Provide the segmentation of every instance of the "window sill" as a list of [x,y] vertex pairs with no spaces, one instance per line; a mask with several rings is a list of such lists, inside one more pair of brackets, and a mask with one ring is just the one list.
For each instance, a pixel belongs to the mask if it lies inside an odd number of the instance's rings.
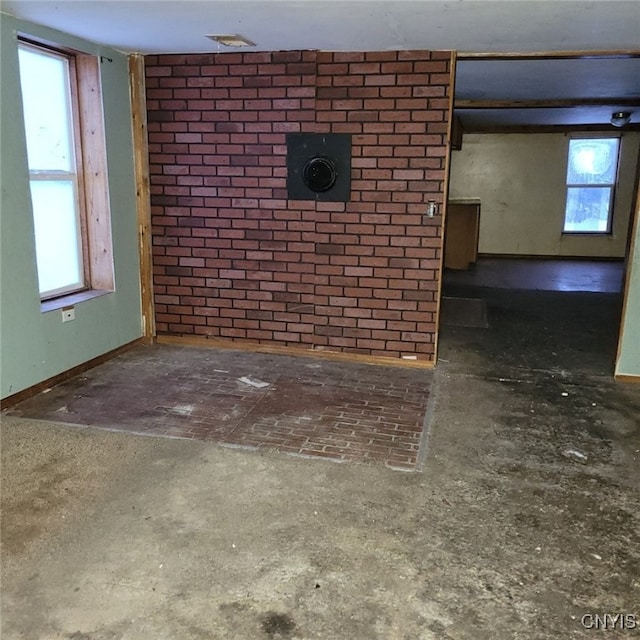
[[564,236],[595,236],[613,238],[613,232],[589,231],[563,231],[561,235]]
[[44,313],[60,309],[67,307],[111,293],[111,290],[99,290],[91,289],[63,296],[50,300],[42,301],[40,309],[42,313]]

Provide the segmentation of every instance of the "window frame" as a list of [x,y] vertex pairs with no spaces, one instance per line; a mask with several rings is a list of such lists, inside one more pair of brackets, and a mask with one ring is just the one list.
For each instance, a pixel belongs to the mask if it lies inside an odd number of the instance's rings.
[[[563,215],[562,235],[573,236],[611,236],[613,229],[613,218],[615,210],[615,198],[619,177],[622,140],[622,134],[607,134],[590,135],[580,134],[569,136],[567,146],[566,156],[565,189],[565,203]],[[617,149],[614,181],[611,183],[568,183],[568,175],[570,163],[571,141],[576,140],[611,140],[613,139],[617,140]],[[566,230],[567,216],[567,208],[569,197],[569,190],[572,188],[609,188],[610,190],[607,220],[607,229],[603,231],[595,230]]]
[[29,182],[40,181],[46,182],[69,181],[73,184],[73,195],[75,207],[74,216],[76,223],[76,241],[79,257],[80,278],[78,282],[40,293],[40,298],[42,302],[68,295],[78,293],[89,289],[88,274],[88,243],[86,229],[86,205],[83,170],[84,163],[81,132],[79,118],[78,85],[76,58],[74,54],[34,42],[24,38],[19,38],[18,45],[19,49],[28,50],[65,61],[66,67],[66,83],[65,90],[68,94],[67,117],[71,138],[73,153],[70,171],[29,169]]
[[[75,198],[79,225],[77,229],[78,242],[81,247],[82,284],[63,288],[40,295],[38,287],[42,313],[57,309],[115,291],[115,285],[107,163],[107,151],[102,92],[101,65],[103,58],[54,43],[38,39],[29,34],[16,33],[18,47],[25,47],[68,60],[71,121],[73,133],[73,149],[75,156]],[[46,178],[48,172],[29,171],[29,183],[34,179]]]

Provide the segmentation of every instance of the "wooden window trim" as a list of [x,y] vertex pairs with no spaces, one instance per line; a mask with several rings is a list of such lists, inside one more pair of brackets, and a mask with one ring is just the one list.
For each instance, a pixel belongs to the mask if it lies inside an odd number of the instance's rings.
[[46,299],[41,299],[41,311],[45,312],[113,292],[115,288],[106,141],[102,95],[100,60],[98,56],[67,48],[51,42],[38,40],[26,34],[18,34],[18,42],[68,57],[71,85],[77,184],[80,213],[80,231],[82,238],[85,287]]
[[[80,235],[81,239],[84,283],[82,288],[71,292],[66,295],[72,295],[81,291],[85,291],[91,288],[91,272],[88,257],[88,238],[86,197],[85,172],[84,168],[85,156],[82,143],[83,133],[81,128],[79,114],[80,96],[76,54],[63,52],[62,55],[66,55],[69,62],[72,108],[72,116],[74,132],[74,139],[76,162],[77,196],[80,215]],[[65,297],[64,295],[53,298]]]
[[87,228],[87,248],[88,268],[90,275],[90,288],[97,290],[114,290],[115,286],[114,277],[110,206],[106,149],[106,141],[99,57],[76,53],[76,71],[78,79],[78,113],[83,155],[83,177],[85,208],[85,221]]

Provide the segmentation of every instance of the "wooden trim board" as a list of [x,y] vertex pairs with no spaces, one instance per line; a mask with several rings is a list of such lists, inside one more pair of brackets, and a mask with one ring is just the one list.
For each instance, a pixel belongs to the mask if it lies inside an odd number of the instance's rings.
[[435,361],[429,360],[413,360],[380,356],[369,356],[357,354],[316,349],[308,349],[297,347],[259,343],[237,342],[231,340],[193,336],[180,336],[158,335],[154,341],[158,344],[162,344],[178,346],[187,346],[205,348],[238,350],[272,354],[335,360],[365,364],[397,367],[431,369],[435,367]]
[[615,381],[618,382],[636,384],[640,384],[640,376],[633,375],[627,374],[616,374],[614,377]]
[[[454,132],[454,107],[455,87],[457,64],[457,53],[452,50],[450,64],[449,97],[449,106],[447,140],[447,152],[445,160],[445,175],[443,189],[443,201],[441,205],[442,218],[441,223],[440,252],[436,298],[435,328],[434,343],[434,364],[438,359],[440,320],[444,269],[445,236],[446,222],[448,214],[450,174],[451,168],[451,156],[454,142],[453,138]],[[460,139],[460,147],[462,144],[462,136]]]
[[[622,346],[630,286],[631,272],[633,268],[639,268],[639,265],[633,265],[632,260],[635,252],[636,236],[638,225],[640,225],[640,150],[639,148],[636,168],[636,172],[634,188],[634,206],[629,228],[628,237],[623,290],[622,294],[623,296],[622,308],[619,327],[618,340],[616,355],[615,370],[617,370],[621,355]],[[619,380],[618,375],[615,380]],[[620,377],[626,377],[621,374]]]
[[578,261],[601,262],[624,262],[625,258],[621,257],[595,256],[578,256],[539,254],[541,255],[525,254],[489,253],[478,253],[478,258],[514,260],[513,259],[539,261],[543,260],[556,261]]
[[583,50],[565,51],[549,51],[522,53],[523,52],[487,52],[465,53],[458,53],[458,60],[475,60],[479,59],[508,60],[514,59],[525,60],[548,59],[573,59],[614,58],[631,58],[640,57],[640,50],[636,49],[625,49],[621,50],[601,50],[587,51]]
[[89,285],[91,289],[113,291],[115,286],[110,198],[106,149],[107,145],[103,111],[100,63],[98,58],[85,54],[76,54],[75,61],[78,77],[78,87],[79,119],[81,134],[85,214],[89,268]]
[[640,102],[639,98],[612,97],[609,98],[552,99],[537,100],[496,99],[459,99],[454,101],[454,108],[461,109],[481,110],[486,109],[554,109],[573,108],[581,106],[629,107],[640,107]]
[[129,58],[129,73],[131,93],[132,117],[136,195],[140,272],[141,305],[143,329],[143,335],[151,339],[155,334],[155,315],[153,295],[151,221],[148,142],[145,88],[144,57],[139,54],[131,54]]
[[75,376],[110,360],[119,355],[136,347],[152,343],[148,338],[142,337],[135,340],[63,372],[0,400],[0,408],[5,409],[36,395],[47,389],[59,384]]
[[[611,125],[606,124],[586,125],[496,125],[485,125],[479,124],[475,126],[467,125],[464,129],[464,134],[537,134],[552,133],[559,134],[577,132],[577,133],[596,132],[611,135]],[[640,125],[632,123],[624,127],[624,133],[627,133],[640,131]]]

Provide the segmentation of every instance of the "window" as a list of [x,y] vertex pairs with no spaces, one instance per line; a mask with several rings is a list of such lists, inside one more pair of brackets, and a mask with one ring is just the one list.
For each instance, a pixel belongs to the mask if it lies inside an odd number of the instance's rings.
[[620,138],[574,138],[569,141],[568,165],[566,182],[567,188],[564,228],[564,233],[609,233],[611,229],[614,189],[617,177]]
[[20,72],[35,236],[38,278],[41,298],[46,298],[85,288],[83,247],[79,179],[77,165],[79,151],[76,147],[74,116],[77,111],[73,102],[71,82],[72,61],[68,56],[23,45],[19,49]]
[[18,47],[20,75],[35,241],[35,248],[40,298],[44,301],[56,299],[83,291],[102,292],[113,289],[113,274],[108,195],[106,184],[106,152],[100,93],[99,62],[92,56],[61,51],[21,40]]

